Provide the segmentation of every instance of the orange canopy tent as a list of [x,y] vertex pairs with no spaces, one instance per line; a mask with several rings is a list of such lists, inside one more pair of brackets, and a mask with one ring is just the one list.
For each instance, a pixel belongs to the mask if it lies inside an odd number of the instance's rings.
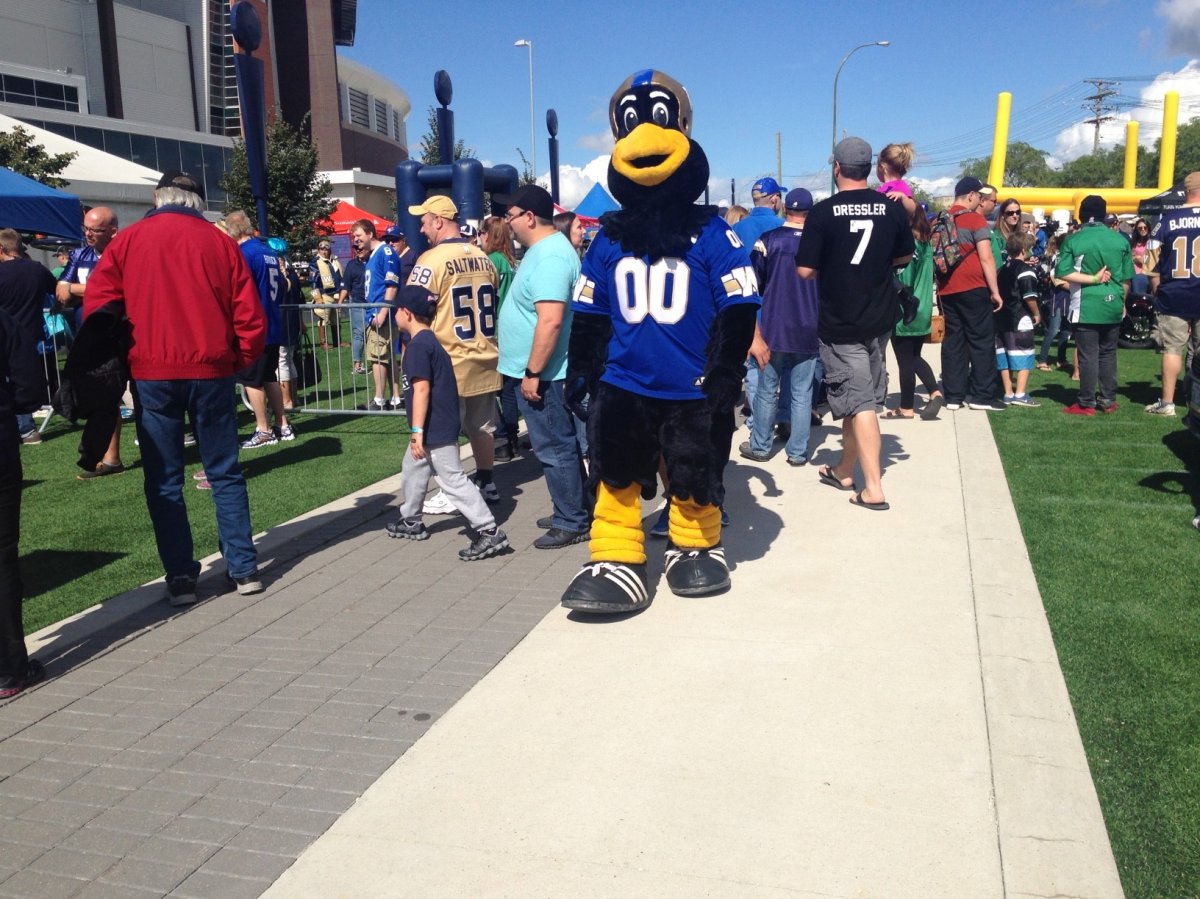
[[365,211],[345,201],[339,201],[329,217],[316,223],[319,230],[332,234],[348,234],[353,223],[358,220],[365,219],[372,222],[379,234],[393,223]]

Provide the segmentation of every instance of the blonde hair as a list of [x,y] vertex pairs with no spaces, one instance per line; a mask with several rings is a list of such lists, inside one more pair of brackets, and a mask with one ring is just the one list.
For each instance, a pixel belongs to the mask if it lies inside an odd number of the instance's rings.
[[903,177],[911,167],[914,157],[913,143],[908,142],[901,144],[892,143],[885,146],[878,155],[878,161],[891,173],[896,177]]
[[724,219],[727,225],[732,225],[747,217],[750,214],[746,208],[739,205],[731,205],[724,214]]

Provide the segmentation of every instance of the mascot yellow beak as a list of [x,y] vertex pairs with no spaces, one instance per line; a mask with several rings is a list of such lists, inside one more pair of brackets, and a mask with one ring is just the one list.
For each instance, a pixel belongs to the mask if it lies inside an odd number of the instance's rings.
[[624,138],[617,142],[612,153],[612,163],[617,172],[634,183],[644,187],[658,186],[680,168],[690,152],[690,142],[688,137],[678,130],[664,128],[649,122],[640,124]]

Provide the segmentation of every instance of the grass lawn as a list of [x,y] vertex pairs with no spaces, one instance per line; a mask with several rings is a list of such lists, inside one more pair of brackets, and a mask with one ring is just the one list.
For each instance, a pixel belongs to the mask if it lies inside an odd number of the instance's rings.
[[[122,458],[130,471],[89,481],[77,481],[76,450],[81,430],[56,417],[47,429],[42,445],[21,448],[24,482],[22,512],[21,567],[26,589],[23,619],[28,633],[162,575],[143,492],[143,479],[132,421],[122,429]],[[242,453],[241,459],[248,481],[253,531],[259,532],[398,472],[408,435],[406,418],[390,415],[362,416],[297,415],[296,440]],[[199,559],[218,550],[211,493],[194,489],[190,475],[201,468],[195,447],[185,450],[187,480],[185,494],[195,542],[195,556]],[[243,410],[239,416],[243,438],[252,432],[252,417]]]
[[1033,372],[1030,393],[1043,404],[1040,409],[1011,409],[990,419],[1054,637],[1126,892],[1129,897],[1195,897],[1200,895],[1200,583],[1196,565],[1200,536],[1189,524],[1200,504],[1200,442],[1182,427],[1181,414],[1175,418],[1146,415],[1142,407],[1159,397],[1159,356],[1152,351],[1119,351],[1119,411],[1090,418],[1064,416],[1060,408],[1074,400],[1077,387],[1066,374]]

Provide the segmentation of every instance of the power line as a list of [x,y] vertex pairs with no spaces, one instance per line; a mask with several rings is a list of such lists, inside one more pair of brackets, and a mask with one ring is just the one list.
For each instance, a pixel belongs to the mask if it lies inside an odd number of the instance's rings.
[[1104,103],[1108,98],[1118,96],[1119,92],[1113,88],[1119,85],[1117,81],[1102,79],[1084,79],[1085,82],[1094,85],[1095,89],[1094,93],[1085,98],[1090,103],[1093,114],[1092,118],[1085,120],[1085,124],[1094,124],[1093,155],[1099,151],[1100,126],[1103,122],[1111,121],[1115,118],[1110,114],[1116,107],[1111,104]]

